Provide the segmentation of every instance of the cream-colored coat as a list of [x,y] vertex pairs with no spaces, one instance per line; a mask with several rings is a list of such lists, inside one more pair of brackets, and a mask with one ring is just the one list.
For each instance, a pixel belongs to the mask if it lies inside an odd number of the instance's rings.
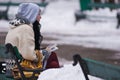
[[33,60],[37,59],[36,55],[34,51],[35,45],[34,40],[35,42],[34,37],[34,33],[32,27],[32,25],[22,24],[22,25],[15,27],[17,26],[10,25],[11,29],[9,31],[6,37],[5,43],[11,43],[12,45],[17,47],[19,51],[23,58],[29,60]]

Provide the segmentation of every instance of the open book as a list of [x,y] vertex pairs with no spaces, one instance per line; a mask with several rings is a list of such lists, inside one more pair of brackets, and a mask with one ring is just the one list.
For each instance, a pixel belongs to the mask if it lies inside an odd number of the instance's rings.
[[56,50],[58,50],[57,44],[51,44],[47,46],[46,49],[48,52],[52,52]]
[[46,50],[48,52],[44,52],[42,53],[46,56],[42,56],[44,57],[43,60],[44,58],[43,63],[44,61],[43,69],[45,69],[47,64],[47,60],[49,57],[51,53],[52,52],[58,49],[57,45],[55,44],[51,44],[47,46],[45,50],[42,50],[45,51]]

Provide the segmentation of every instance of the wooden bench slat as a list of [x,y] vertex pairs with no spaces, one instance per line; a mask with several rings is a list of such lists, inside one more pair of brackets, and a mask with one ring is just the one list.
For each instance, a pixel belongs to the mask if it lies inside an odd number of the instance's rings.
[[120,4],[108,3],[91,3],[87,5],[90,7],[97,7],[100,8],[98,7],[105,8],[103,7],[114,8],[120,8]]

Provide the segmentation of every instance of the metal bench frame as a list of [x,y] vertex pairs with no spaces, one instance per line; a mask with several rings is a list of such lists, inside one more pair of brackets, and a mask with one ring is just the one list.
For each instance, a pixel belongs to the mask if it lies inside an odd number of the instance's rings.
[[84,74],[86,80],[89,80],[88,74],[89,75],[95,76],[106,80],[120,80],[120,67],[118,66],[113,65],[98,61],[86,58],[82,58],[79,54],[77,54],[73,56],[74,64],[73,62],[74,67],[78,62]]
[[[46,69],[40,68],[42,69],[29,69],[23,68],[20,64],[20,60],[17,55],[18,53],[19,55],[17,47],[12,46],[9,42],[8,44],[5,45],[7,50],[7,53],[11,53],[12,56],[15,61],[21,76],[21,80],[30,80],[28,79],[33,80],[37,80],[38,77],[35,76],[35,74],[39,74],[41,72],[45,70]],[[32,76],[28,78],[25,76],[24,71],[29,72],[33,72]]]

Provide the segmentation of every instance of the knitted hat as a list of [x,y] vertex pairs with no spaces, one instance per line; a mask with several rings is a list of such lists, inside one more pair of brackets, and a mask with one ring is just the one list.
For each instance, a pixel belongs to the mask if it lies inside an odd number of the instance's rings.
[[40,8],[37,4],[31,3],[21,3],[19,6],[18,11],[16,15],[16,17],[20,18],[25,19],[30,23],[34,23],[36,20],[37,15],[39,14]]

